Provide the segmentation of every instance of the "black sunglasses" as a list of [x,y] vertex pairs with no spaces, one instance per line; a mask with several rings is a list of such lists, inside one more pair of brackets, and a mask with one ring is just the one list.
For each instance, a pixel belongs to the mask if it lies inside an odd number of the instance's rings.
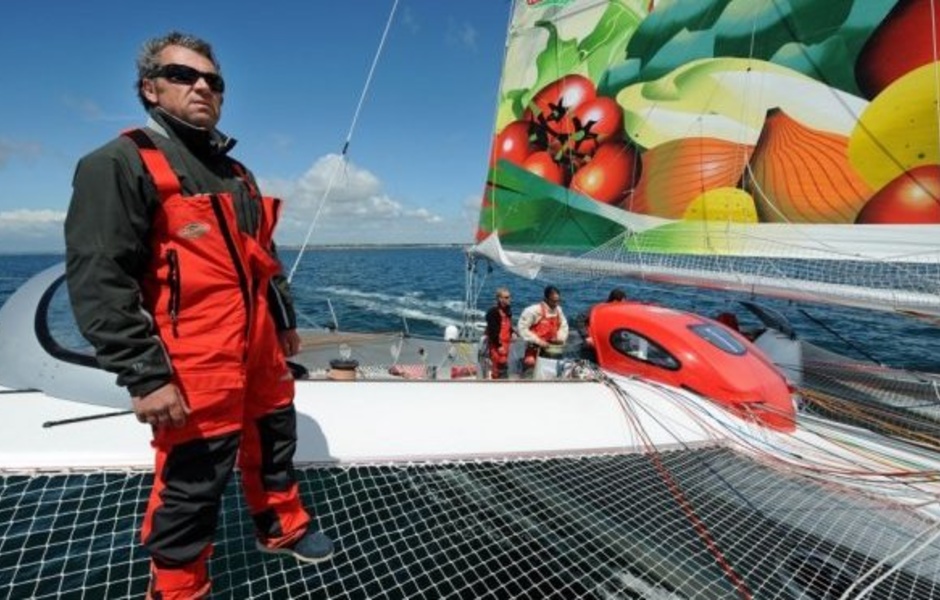
[[204,79],[209,88],[214,92],[219,93],[223,93],[225,89],[225,82],[220,74],[200,71],[191,67],[179,64],[167,64],[159,67],[151,72],[150,78],[162,77],[175,84],[194,85],[200,78]]

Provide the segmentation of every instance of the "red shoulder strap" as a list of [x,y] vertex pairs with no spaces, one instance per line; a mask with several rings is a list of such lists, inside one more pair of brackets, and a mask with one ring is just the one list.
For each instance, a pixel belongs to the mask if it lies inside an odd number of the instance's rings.
[[242,164],[231,158],[233,169],[235,173],[245,184],[248,188],[251,195],[256,198],[260,198],[261,196],[260,192],[254,184],[252,180],[248,175],[247,169]]
[[138,128],[122,132],[122,134],[132,140],[137,147],[145,167],[152,178],[162,201],[181,192],[181,187],[179,180],[164,154],[155,144],[147,133]]
[[269,246],[273,237],[273,231],[278,221],[281,208],[281,200],[276,198],[262,196],[261,192],[254,183],[247,170],[241,163],[231,158],[233,171],[238,177],[247,187],[251,196],[257,200],[261,209],[261,222],[259,226],[259,242],[265,247]]
[[264,197],[260,203],[261,205],[262,222],[259,230],[259,240],[264,247],[269,247],[273,239],[274,229],[278,222],[282,204],[280,198]]

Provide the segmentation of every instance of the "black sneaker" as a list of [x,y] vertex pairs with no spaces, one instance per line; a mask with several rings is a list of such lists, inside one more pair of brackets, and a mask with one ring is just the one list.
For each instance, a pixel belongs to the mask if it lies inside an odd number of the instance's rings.
[[291,547],[271,548],[264,545],[259,541],[255,543],[260,551],[267,553],[292,556],[302,562],[313,564],[322,562],[331,558],[333,554],[333,541],[320,530],[309,531]]

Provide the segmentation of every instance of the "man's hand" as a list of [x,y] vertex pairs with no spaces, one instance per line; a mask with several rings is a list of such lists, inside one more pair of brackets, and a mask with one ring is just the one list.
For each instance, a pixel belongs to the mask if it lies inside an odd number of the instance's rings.
[[131,398],[134,412],[139,422],[148,423],[156,427],[171,425],[177,428],[184,426],[191,410],[174,383],[169,383],[144,396]]
[[286,357],[291,357],[297,354],[301,348],[301,340],[299,335],[294,328],[290,330],[278,331],[278,337],[281,349],[285,356]]

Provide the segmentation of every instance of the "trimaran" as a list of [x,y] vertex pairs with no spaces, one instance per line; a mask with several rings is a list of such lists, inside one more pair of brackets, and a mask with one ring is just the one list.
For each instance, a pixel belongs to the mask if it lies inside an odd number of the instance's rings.
[[[567,358],[546,359],[554,376],[493,382],[478,377],[476,335],[458,331],[437,344],[412,345],[402,336],[306,332],[307,350],[298,360],[299,478],[315,499],[319,524],[337,539],[338,553],[329,564],[306,568],[255,553],[236,481],[226,494],[213,570],[217,597],[481,598],[940,598],[940,384],[938,375],[881,369],[817,353],[788,366],[800,375],[801,410],[791,428],[771,427],[683,388]],[[673,0],[529,0],[513,3],[489,170],[474,253],[527,277],[579,272],[588,277],[629,277],[860,306],[934,319],[940,314],[940,132],[938,125],[938,8],[932,0]],[[7,598],[112,598],[144,595],[148,573],[135,533],[149,489],[152,459],[147,430],[112,415],[128,408],[128,399],[69,330],[61,267],[57,265],[26,282],[0,310],[0,588]],[[388,344],[396,344],[394,364],[388,364]]]

